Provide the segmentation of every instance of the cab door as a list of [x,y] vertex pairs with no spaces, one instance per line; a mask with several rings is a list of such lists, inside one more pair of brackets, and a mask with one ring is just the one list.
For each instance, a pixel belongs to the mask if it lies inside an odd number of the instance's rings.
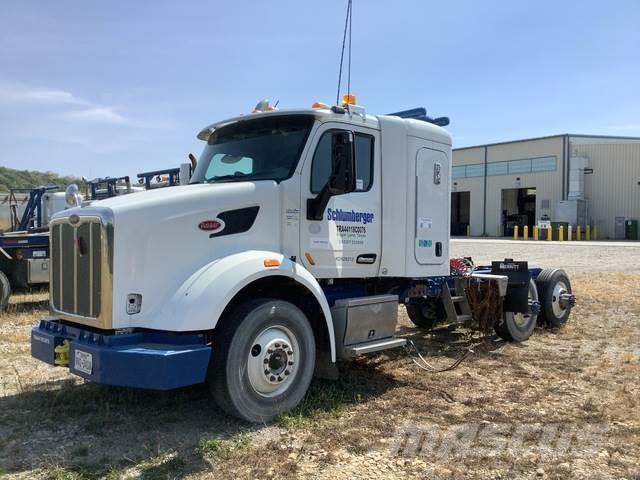
[[428,148],[419,148],[416,157],[416,218],[415,241],[415,257],[418,264],[423,265],[441,265],[449,260],[449,254],[448,249],[450,229],[450,203],[448,158],[444,152]]
[[[325,123],[317,130],[303,168],[301,181],[302,209],[300,232],[300,257],[304,266],[317,278],[373,277],[378,275],[381,246],[381,205],[379,135],[377,130],[338,123]],[[308,209],[308,200],[317,197],[329,178],[331,172],[332,132],[350,132],[353,136],[355,172],[355,191],[331,196],[319,220],[311,219]]]

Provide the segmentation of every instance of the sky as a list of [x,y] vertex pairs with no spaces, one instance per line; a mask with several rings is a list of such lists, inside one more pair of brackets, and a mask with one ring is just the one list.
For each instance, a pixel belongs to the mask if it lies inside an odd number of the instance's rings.
[[[173,167],[187,160],[189,151],[199,155],[204,145],[195,136],[207,124],[249,111],[264,97],[278,102],[281,108],[310,106],[313,101],[335,102],[346,0],[300,1],[227,0],[209,1],[163,1],[0,0],[0,165],[21,169],[45,170],[87,177],[133,175],[139,172]],[[454,147],[564,133],[586,133],[640,137],[640,4],[637,0],[589,1],[353,0],[352,92],[369,113],[387,113],[424,105],[432,116],[450,116]]]

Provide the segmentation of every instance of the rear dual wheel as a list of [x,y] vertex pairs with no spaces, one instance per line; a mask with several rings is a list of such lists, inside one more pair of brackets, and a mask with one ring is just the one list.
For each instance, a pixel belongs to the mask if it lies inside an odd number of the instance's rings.
[[[503,340],[521,342],[526,340],[531,336],[536,325],[538,314],[531,311],[529,307],[529,313],[503,312],[503,317],[494,326],[495,331]],[[538,292],[535,281],[531,280],[529,284],[528,297],[530,307],[538,301]]]
[[250,301],[234,310],[225,321],[214,341],[212,361],[209,370],[209,382],[212,394],[218,405],[229,414],[250,422],[264,423],[274,420],[279,414],[297,406],[304,396],[312,379],[315,366],[315,338],[307,317],[299,308],[289,302],[265,298]]
[[572,293],[571,283],[570,282],[567,273],[560,269],[544,269],[537,278],[536,282],[540,296],[541,309],[540,314],[540,321],[554,328],[559,328],[565,325],[569,317],[571,309],[575,300]]

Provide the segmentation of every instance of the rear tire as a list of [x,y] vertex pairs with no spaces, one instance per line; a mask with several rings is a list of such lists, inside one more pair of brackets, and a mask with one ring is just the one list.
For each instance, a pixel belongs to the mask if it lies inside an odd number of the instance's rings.
[[296,407],[304,397],[313,376],[316,355],[314,334],[306,316],[297,306],[285,301],[264,298],[250,301],[232,311],[216,335],[214,341],[212,359],[209,369],[209,384],[215,401],[227,413],[246,421],[264,423],[272,421],[281,413]]
[[546,269],[541,272],[536,281],[540,295],[541,310],[539,319],[554,328],[559,328],[565,325],[569,317],[572,305],[561,302],[560,295],[564,293],[572,294],[571,284],[567,274],[561,269]]
[[443,321],[446,317],[446,313],[441,299],[431,299],[421,304],[409,304],[405,305],[408,317],[417,326],[426,330],[432,330],[435,324]]
[[[531,335],[536,325],[538,314],[528,314],[509,312],[503,312],[503,318],[495,324],[494,328],[496,333],[505,340],[510,341],[521,342],[527,340]],[[538,293],[535,281],[531,280],[529,286],[529,301],[538,301]]]
[[4,311],[7,309],[11,292],[11,285],[7,277],[4,272],[0,271],[0,311]]

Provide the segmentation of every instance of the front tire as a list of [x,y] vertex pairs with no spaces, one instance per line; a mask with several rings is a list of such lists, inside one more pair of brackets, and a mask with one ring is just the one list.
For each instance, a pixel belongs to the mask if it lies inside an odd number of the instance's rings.
[[[503,318],[496,323],[494,328],[496,333],[505,340],[510,341],[521,342],[526,340],[530,337],[534,330],[537,322],[537,318],[538,314],[528,313],[503,312]],[[529,289],[528,296],[530,304],[538,301],[538,292],[535,281],[531,280],[529,284]]]
[[247,421],[264,423],[272,421],[281,413],[296,407],[304,397],[312,378],[315,366],[315,338],[307,317],[297,306],[285,301],[264,298],[250,301],[234,310],[224,322],[214,341],[212,362],[209,368],[209,384],[215,401],[227,413]]

